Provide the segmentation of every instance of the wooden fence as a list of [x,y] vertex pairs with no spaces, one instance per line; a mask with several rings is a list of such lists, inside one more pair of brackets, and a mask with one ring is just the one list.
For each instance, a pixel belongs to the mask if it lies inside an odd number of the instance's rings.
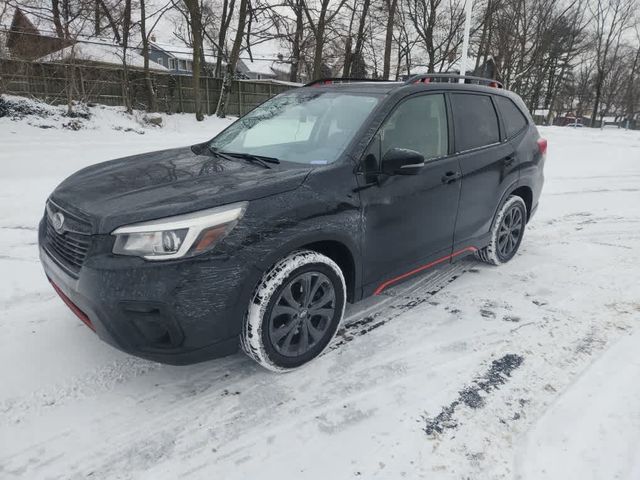
[[[116,106],[123,106],[128,95],[134,108],[145,109],[147,103],[144,75],[141,69],[128,69],[129,88],[125,85],[123,68],[82,64],[40,63],[9,59],[0,59],[0,93],[12,94],[37,98],[52,104],[67,104],[70,92],[72,100]],[[156,93],[156,107],[158,111],[195,113],[194,88],[194,77],[152,71],[151,77]],[[242,115],[269,98],[293,87],[264,81],[233,80],[227,110],[229,115]],[[204,114],[211,114],[215,112],[222,85],[222,79],[210,77],[202,77],[200,83]]]

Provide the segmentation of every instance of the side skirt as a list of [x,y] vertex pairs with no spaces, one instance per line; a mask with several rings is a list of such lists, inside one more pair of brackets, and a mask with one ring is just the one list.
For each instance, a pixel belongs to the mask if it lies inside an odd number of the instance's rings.
[[378,295],[383,292],[386,288],[414,275],[430,268],[459,256],[467,254],[475,253],[478,249],[472,246],[469,246],[456,251],[449,255],[440,258],[429,263],[416,268],[412,270],[390,279],[384,282],[377,287],[373,293],[373,295]]

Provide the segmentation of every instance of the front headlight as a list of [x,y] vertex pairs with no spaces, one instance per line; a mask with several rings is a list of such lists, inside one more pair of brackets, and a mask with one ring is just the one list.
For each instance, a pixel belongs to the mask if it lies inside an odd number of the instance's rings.
[[248,202],[241,202],[191,213],[123,226],[118,228],[111,233],[117,238],[113,249],[114,254],[138,256],[151,260],[175,259],[200,254],[212,248],[232,230],[245,212]]

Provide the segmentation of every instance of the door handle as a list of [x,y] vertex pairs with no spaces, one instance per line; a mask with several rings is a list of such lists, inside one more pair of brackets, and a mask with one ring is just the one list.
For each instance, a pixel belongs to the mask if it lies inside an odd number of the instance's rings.
[[461,178],[461,172],[457,171],[448,171],[441,179],[442,183],[445,184],[449,184],[453,183]]
[[514,163],[515,159],[515,155],[508,155],[510,156],[506,156],[503,160],[504,165],[506,166],[510,166]]

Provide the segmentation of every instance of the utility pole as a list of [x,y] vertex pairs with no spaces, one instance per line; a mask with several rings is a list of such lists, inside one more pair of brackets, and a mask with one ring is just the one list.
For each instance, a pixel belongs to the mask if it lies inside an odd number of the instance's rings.
[[[470,31],[471,17],[473,0],[466,0],[465,5],[465,17],[464,32],[462,48],[462,52],[460,66],[460,75],[462,76],[466,75],[468,60],[468,54]],[[464,79],[462,77],[459,81],[459,83],[464,83]]]

